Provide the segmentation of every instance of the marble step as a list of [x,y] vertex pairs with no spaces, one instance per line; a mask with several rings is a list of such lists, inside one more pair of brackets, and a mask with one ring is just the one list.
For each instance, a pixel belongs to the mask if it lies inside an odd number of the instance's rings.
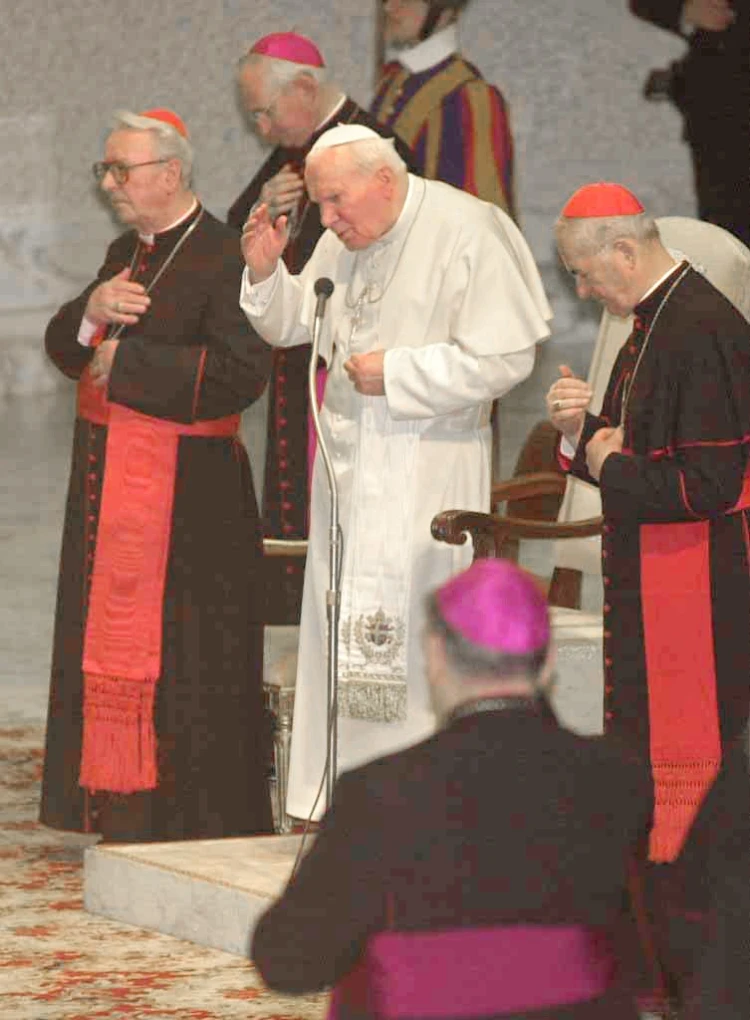
[[99,844],[86,850],[84,858],[84,905],[86,910],[119,922],[157,931],[183,940],[246,956],[249,937],[260,914],[282,890],[290,876],[302,837],[298,835],[282,836],[276,835],[215,840],[138,844]]

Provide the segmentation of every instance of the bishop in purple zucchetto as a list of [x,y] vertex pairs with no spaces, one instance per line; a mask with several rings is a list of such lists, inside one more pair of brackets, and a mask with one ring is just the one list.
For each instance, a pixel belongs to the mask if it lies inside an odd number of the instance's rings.
[[495,653],[513,655],[528,655],[546,648],[550,640],[550,625],[547,601],[537,581],[528,573],[505,559],[481,559],[476,561],[465,571],[449,579],[436,593],[436,601],[444,621],[467,641],[480,648]]
[[322,54],[316,45],[307,37],[295,32],[275,32],[267,35],[256,41],[249,52],[302,65],[323,68],[325,64]]

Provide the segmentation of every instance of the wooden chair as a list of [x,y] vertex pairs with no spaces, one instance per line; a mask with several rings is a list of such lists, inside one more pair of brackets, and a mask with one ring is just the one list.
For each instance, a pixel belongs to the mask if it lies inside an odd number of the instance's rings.
[[[601,515],[578,521],[534,519],[500,513],[487,514],[460,510],[447,510],[435,516],[431,528],[433,537],[448,544],[461,545],[471,538],[474,550],[474,558],[491,557],[515,558],[519,540],[536,539],[585,539],[600,535],[602,523]],[[517,477],[493,486],[492,495],[493,506],[505,501],[530,500],[539,497],[564,497],[568,481],[564,475],[550,472]],[[546,586],[549,601],[552,605],[578,609],[581,605],[582,571],[575,568],[563,568],[556,565]]]
[[[431,533],[437,540],[459,545],[472,538],[475,558],[493,556],[517,559],[518,541],[530,539],[555,540],[553,567],[547,586],[550,605],[580,609],[583,575],[600,573],[601,505],[598,488],[561,474],[550,452],[550,423],[541,423],[533,430],[539,434],[529,457],[520,456],[514,478],[492,486],[492,515],[451,509],[434,517]],[[657,220],[664,245],[678,258],[687,258],[695,268],[704,274],[738,309],[750,322],[750,252],[735,236],[710,223],[683,217],[665,217]],[[599,408],[617,352],[632,330],[632,317],[618,318],[604,311],[587,378],[593,389],[592,408]],[[545,449],[549,471],[525,473],[524,463],[539,464],[538,449]],[[497,509],[504,502],[504,510]]]

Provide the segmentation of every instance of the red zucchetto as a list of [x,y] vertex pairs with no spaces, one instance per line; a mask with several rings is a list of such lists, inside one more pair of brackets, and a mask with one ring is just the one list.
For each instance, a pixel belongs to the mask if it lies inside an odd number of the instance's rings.
[[188,132],[185,124],[181,118],[174,112],[165,108],[155,108],[149,110],[143,111],[138,115],[142,117],[161,121],[170,125],[183,137],[188,138]]
[[321,52],[309,38],[294,32],[277,32],[265,36],[258,40],[251,48],[249,53],[261,55],[303,65],[323,68],[325,64]]
[[550,622],[547,601],[537,581],[528,573],[505,559],[478,559],[466,570],[445,582],[436,592],[436,602],[443,620],[468,642],[484,650],[511,655],[528,655],[546,648],[550,640]]
[[621,185],[609,182],[599,182],[582,186],[574,193],[563,208],[561,215],[566,218],[616,217],[641,214],[645,211],[643,206],[633,193]]

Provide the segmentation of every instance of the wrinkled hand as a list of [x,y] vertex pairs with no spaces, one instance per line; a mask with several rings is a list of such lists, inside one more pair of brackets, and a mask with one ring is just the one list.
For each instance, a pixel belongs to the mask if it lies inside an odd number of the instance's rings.
[[115,276],[96,287],[90,295],[84,313],[86,318],[100,326],[112,323],[131,325],[137,324],[141,315],[147,310],[151,302],[142,284],[130,280],[130,268],[125,268]]
[[577,445],[584,424],[585,414],[591,402],[592,396],[592,388],[585,380],[577,379],[567,365],[559,365],[560,378],[553,383],[546,396],[546,403],[550,421],[573,445]]
[[384,359],[385,351],[377,350],[364,354],[353,354],[345,363],[343,367],[356,390],[364,395],[377,396],[385,395],[384,372]]
[[301,175],[288,164],[287,164],[272,178],[263,186],[260,196],[261,202],[268,206],[270,218],[273,222],[281,214],[289,215],[296,208],[305,190],[304,180]]
[[89,371],[93,381],[97,387],[106,387],[111,372],[112,366],[120,341],[111,339],[102,341],[97,347],[93,357],[89,365]]
[[698,29],[709,31],[720,32],[726,30],[736,18],[729,0],[686,0],[683,10],[683,16],[686,23]]
[[604,462],[611,453],[621,453],[623,444],[623,430],[621,426],[614,428],[610,427],[597,430],[586,445],[586,462],[589,473],[594,479],[599,480]]
[[244,225],[241,244],[244,257],[253,283],[259,283],[272,275],[288,241],[288,216],[282,215],[273,224],[267,205],[263,203],[252,212]]

